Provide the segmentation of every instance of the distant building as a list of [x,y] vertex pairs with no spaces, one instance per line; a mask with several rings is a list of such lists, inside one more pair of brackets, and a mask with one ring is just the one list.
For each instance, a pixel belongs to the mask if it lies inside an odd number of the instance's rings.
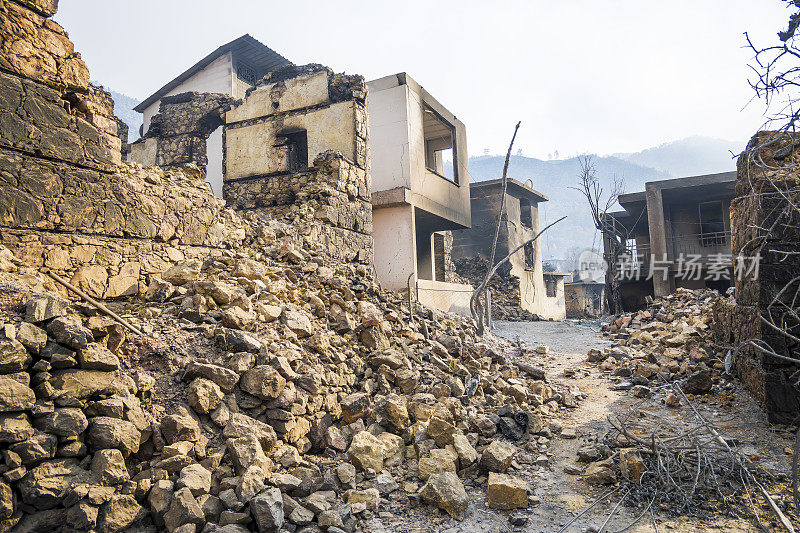
[[603,312],[604,284],[588,280],[586,281],[576,281],[568,282],[564,283],[566,318],[575,318],[599,317]]
[[[231,95],[237,99],[243,98],[246,92],[268,73],[292,63],[248,34],[246,34],[228,43],[222,45],[163,86],[133,109],[143,115],[142,136],[148,131],[153,116],[158,113],[162,97],[193,91]],[[221,126],[209,136],[206,142],[207,156],[208,161],[206,175],[215,195],[222,197],[223,168],[222,130]],[[158,164],[154,140],[141,139],[131,145],[131,160],[150,165]]]
[[[620,195],[619,203],[625,210],[607,214],[617,234],[625,243],[625,251],[620,264],[622,273],[621,294],[624,309],[643,308],[646,296],[662,296],[670,294],[678,287],[716,289],[722,292],[731,286],[731,246],[730,205],[734,195],[736,171],[650,182],[645,183],[645,191]],[[607,255],[612,250],[606,238],[604,244]]]
[[[565,273],[553,272],[543,272],[541,242],[527,244],[510,258],[510,275],[518,280],[518,296],[515,304],[527,311],[546,318],[565,319],[564,281]],[[472,219],[472,228],[453,231],[453,246],[452,255],[454,262],[480,257],[488,261],[502,199],[502,179],[473,183],[470,187]],[[517,180],[509,179],[506,192],[505,213],[501,227],[496,253],[496,260],[503,258],[514,249],[535,236],[539,230],[539,204],[548,200],[544,195]]]

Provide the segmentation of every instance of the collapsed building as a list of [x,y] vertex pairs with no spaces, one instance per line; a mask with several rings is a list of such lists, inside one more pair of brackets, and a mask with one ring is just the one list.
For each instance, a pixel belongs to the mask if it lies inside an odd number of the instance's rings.
[[[734,194],[735,172],[722,173],[648,182],[644,191],[619,195],[618,201],[624,210],[607,214],[608,221],[624,248],[617,262],[615,271],[620,279],[620,290],[623,308],[628,310],[644,308],[647,297],[658,297],[670,294],[677,288],[711,288],[723,292],[731,285],[731,231],[730,208]],[[604,236],[605,257],[612,257],[612,247],[608,236]]]
[[[121,531],[139,528],[174,532],[323,529],[353,533],[381,510],[419,500],[435,505],[454,519],[463,521],[471,504],[465,488],[487,491],[489,506],[502,510],[529,506],[527,483],[513,474],[515,456],[529,464],[546,448],[537,439],[552,432],[545,420],[580,394],[572,387],[552,387],[535,368],[524,374],[504,355],[511,346],[478,337],[472,320],[419,307],[377,285],[372,267],[371,204],[364,80],[316,65],[278,68],[256,83],[241,102],[224,94],[182,93],[162,98],[161,138],[152,135],[161,167],[123,163],[111,96],[89,82],[89,72],[61,27],[53,21],[55,0],[0,0],[0,464],[0,531]],[[215,128],[226,128],[225,191],[233,198],[230,207],[211,193],[193,148]],[[114,316],[55,280],[60,277],[120,312]]]
[[[287,59],[247,34],[219,47],[160,88],[133,109],[142,114],[143,121],[139,135],[143,136],[150,130],[151,122],[160,112],[160,107],[164,98],[190,92],[216,93],[238,99],[244,98],[246,92],[268,73],[278,68],[292,64]],[[216,196],[222,197],[223,155],[222,124],[218,122],[201,138],[195,138],[193,161],[206,161],[206,178]],[[157,152],[156,139],[152,137],[132,145],[137,152],[131,155],[132,160],[152,165],[156,164]]]
[[566,318],[580,318],[597,317],[602,316],[605,284],[588,279],[569,282],[564,283]]
[[[528,319],[539,317],[558,319],[565,318],[564,273],[543,272],[541,243],[534,240],[515,253],[490,286],[493,304],[493,313],[497,318]],[[453,231],[452,257],[458,274],[478,286],[488,270],[489,257],[503,200],[503,180],[491,180],[470,184],[472,228]],[[529,186],[513,179],[508,179],[504,205],[504,211],[496,251],[496,261],[504,257],[517,247],[536,236],[539,231],[539,203],[547,201],[546,197]]]
[[471,226],[470,189],[465,125],[405,72],[369,82],[369,112],[374,236],[377,277],[384,287],[394,290],[404,290],[412,281],[418,300],[426,306],[469,315],[469,300],[473,289],[469,284],[454,283],[451,255],[452,240],[447,231],[467,228]]
[[[440,310],[468,314],[472,286],[456,282],[450,255],[452,237],[446,231],[470,227],[469,183],[465,126],[410,76],[401,73],[369,82],[365,87],[349,87],[350,80],[335,75],[320,66],[297,67],[248,36],[224,45],[157,91],[135,109],[144,113],[143,137],[131,145],[131,159],[142,164],[169,167],[195,163],[206,171],[213,189],[215,180],[216,134],[220,139],[221,192],[228,205],[237,209],[258,209],[277,217],[288,216],[296,199],[303,199],[332,178],[351,180],[356,190],[349,197],[332,200],[314,215],[332,223],[321,227],[338,227],[336,238],[330,228],[323,241],[336,251],[361,250],[361,262],[374,263],[378,280],[389,290],[412,291],[420,303]],[[268,75],[261,81],[249,83],[238,74],[244,57]],[[334,175],[319,168],[331,168],[331,161],[315,161],[325,150],[343,154]]]

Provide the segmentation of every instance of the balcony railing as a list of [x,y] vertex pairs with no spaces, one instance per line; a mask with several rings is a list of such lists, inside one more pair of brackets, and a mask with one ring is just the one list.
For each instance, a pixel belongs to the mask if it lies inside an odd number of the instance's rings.
[[700,256],[699,261],[705,263],[716,260],[714,256],[718,257],[721,254],[731,254],[730,232],[714,232],[712,233],[703,233],[674,236],[672,240],[672,250],[673,256],[670,258],[674,261],[681,256],[685,258],[689,256],[695,257]]

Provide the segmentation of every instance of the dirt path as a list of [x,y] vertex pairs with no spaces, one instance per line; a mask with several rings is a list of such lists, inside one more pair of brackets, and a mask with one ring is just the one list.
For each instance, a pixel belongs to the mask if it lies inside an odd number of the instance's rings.
[[[641,413],[662,422],[672,416],[688,416],[663,407],[663,395],[640,401],[632,397],[630,392],[612,390],[613,382],[585,360],[588,349],[609,345],[599,333],[599,324],[592,322],[566,322],[510,323],[498,322],[494,333],[513,341],[518,339],[529,346],[548,345],[551,352],[530,362],[545,368],[549,381],[578,386],[584,397],[577,409],[562,409],[556,417],[564,427],[574,429],[577,435],[573,440],[555,437],[546,443],[540,438],[540,454],[544,443],[549,460],[547,466],[521,464],[513,473],[526,479],[540,503],[523,512],[500,512],[486,507],[486,478],[479,478],[465,488],[474,499],[471,513],[465,521],[458,523],[430,506],[409,508],[401,501],[390,502],[388,512],[370,522],[370,531],[445,532],[449,533],[526,531],[556,532],[598,498],[607,489],[588,485],[577,475],[566,474],[565,468],[586,466],[577,462],[577,450],[587,442],[601,439],[610,428],[606,417],[612,413],[619,415],[628,413],[635,404]],[[713,406],[702,411],[740,441],[742,448],[774,459],[777,469],[789,468],[783,450],[788,444],[784,438],[771,434],[760,410],[746,394],[732,387],[733,402],[739,410],[735,419]],[[662,509],[656,509],[655,516],[658,531],[763,531],[746,519],[715,518],[707,520],[670,515]],[[597,532],[623,494],[618,491],[573,523],[566,532]],[[619,531],[629,526],[643,509],[624,506],[620,506],[603,531]],[[655,530],[650,519],[644,519],[626,531],[642,532]],[[508,519],[513,515],[526,517],[526,524],[513,526]]]

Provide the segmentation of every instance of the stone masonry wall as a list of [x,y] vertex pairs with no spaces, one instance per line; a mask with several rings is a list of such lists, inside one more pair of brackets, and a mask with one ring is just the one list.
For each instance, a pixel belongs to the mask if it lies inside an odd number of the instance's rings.
[[[366,86],[362,77],[337,74],[320,65],[292,66],[271,73],[249,91],[244,101],[234,106],[226,115],[225,144],[225,175],[223,195],[229,205],[239,210],[256,211],[291,222],[297,237],[326,248],[329,255],[337,259],[371,264],[373,255],[371,189],[367,153]],[[305,158],[313,160],[307,168],[288,168],[288,152],[282,141],[282,132],[305,132]],[[251,151],[253,145],[264,146],[266,150]],[[342,121],[330,119],[335,116],[348,118]]]
[[[750,140],[749,148],[761,146],[758,155],[768,167],[767,171],[748,162],[747,154],[739,158],[735,198],[731,205],[732,251],[735,257],[740,254],[746,257],[760,256],[758,276],[736,276],[735,299],[721,299],[714,307],[716,340],[721,344],[739,347],[736,362],[738,374],[750,391],[759,401],[773,422],[792,423],[800,412],[800,388],[796,385],[798,366],[768,355],[751,345],[741,345],[748,341],[763,343],[779,354],[800,359],[800,345],[768,325],[762,319],[772,317],[772,322],[779,323],[793,336],[800,336],[800,323],[778,306],[770,306],[775,299],[797,310],[792,300],[799,287],[797,282],[790,283],[800,270],[800,211],[789,206],[790,200],[795,206],[800,205],[800,175],[795,171],[778,170],[781,166],[800,163],[800,151],[796,146],[800,136],[777,135],[773,132],[760,132]],[[788,289],[778,296],[788,284]]]
[[224,122],[223,117],[224,113],[234,101],[233,97],[225,94],[211,93],[187,92],[162,98],[159,107],[159,113],[153,117],[144,139],[157,138],[156,164],[163,167],[178,166],[194,163],[204,170],[207,165],[206,142],[210,134]]
[[366,171],[350,162],[338,153],[329,152],[319,156],[308,170],[295,174],[285,174],[250,180],[225,181],[223,192],[230,206],[240,210],[253,210],[268,214],[275,218],[292,222],[297,232],[312,241],[325,246],[332,258],[370,263],[372,258],[372,222],[370,196]]
[[[111,96],[100,87],[90,84],[88,70],[62,28],[44,16],[55,12],[56,2],[16,2],[0,0],[0,201],[0,240],[26,267],[57,272],[96,297],[110,298],[135,293],[146,285],[149,275],[162,272],[169,264],[198,256],[218,255],[224,248],[241,245],[246,237],[242,221],[211,194],[197,168],[184,170],[143,169],[137,165],[121,165],[121,145]],[[55,283],[49,289],[62,291]]]

